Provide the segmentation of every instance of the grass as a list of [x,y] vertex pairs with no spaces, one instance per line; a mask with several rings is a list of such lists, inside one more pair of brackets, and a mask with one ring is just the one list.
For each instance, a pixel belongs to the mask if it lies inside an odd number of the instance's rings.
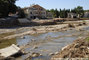
[[13,44],[16,44],[16,38],[11,38],[13,39],[9,39],[1,40],[0,43],[0,49],[3,48],[4,48]]
[[10,32],[8,33],[4,33],[0,34],[0,49],[3,48],[4,48],[13,44],[16,44],[16,38],[8,39],[1,39],[7,36],[15,34],[14,32]]
[[10,32],[8,33],[4,33],[0,34],[0,38],[4,38],[3,37],[15,34],[14,32]]
[[89,38],[88,36],[85,40],[89,42]]

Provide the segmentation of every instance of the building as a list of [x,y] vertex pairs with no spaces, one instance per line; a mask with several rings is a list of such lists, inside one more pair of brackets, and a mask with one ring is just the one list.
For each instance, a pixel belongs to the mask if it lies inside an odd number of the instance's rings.
[[46,18],[47,14],[46,13],[46,9],[45,9],[37,4],[36,5],[34,4],[29,7],[25,8],[24,7],[24,12],[27,14],[27,18],[33,19],[38,18]]
[[84,14],[84,18],[89,18],[89,12],[85,12]]
[[77,14],[75,13],[68,13],[68,18],[78,18]]

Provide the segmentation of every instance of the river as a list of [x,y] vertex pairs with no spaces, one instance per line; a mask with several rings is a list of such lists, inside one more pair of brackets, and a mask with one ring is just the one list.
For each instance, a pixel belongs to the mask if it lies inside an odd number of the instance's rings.
[[[17,44],[21,46],[24,46],[28,44],[30,45],[26,46],[26,48],[24,50],[27,52],[29,53],[25,55],[23,55],[16,60],[20,59],[18,60],[24,60],[30,55],[34,52],[36,52],[42,54],[42,56],[38,57],[32,58],[32,60],[50,60],[51,57],[50,54],[51,53],[59,52],[63,47],[67,45],[72,43],[72,42],[80,37],[82,37],[86,36],[89,32],[89,27],[86,27],[84,28],[80,31],[73,28],[71,29],[66,30],[68,31],[55,32],[51,32],[40,34],[29,35],[25,35],[24,38],[18,37],[17,40]],[[34,46],[37,46],[37,48],[34,48]]]

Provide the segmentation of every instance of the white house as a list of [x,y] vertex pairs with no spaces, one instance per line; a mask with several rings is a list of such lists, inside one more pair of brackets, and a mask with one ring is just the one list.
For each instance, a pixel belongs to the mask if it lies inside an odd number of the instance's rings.
[[68,13],[68,18],[78,18],[77,14],[73,13]]
[[46,18],[47,13],[46,15],[46,9],[45,9],[37,4],[36,5],[34,4],[29,7],[25,8],[24,9],[25,14],[26,13],[28,18],[32,19],[39,18]]
[[85,12],[84,14],[84,18],[89,18],[89,12]]

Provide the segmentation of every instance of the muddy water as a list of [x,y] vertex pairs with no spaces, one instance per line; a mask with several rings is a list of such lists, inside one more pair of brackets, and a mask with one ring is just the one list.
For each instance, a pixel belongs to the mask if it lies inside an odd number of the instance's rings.
[[[43,56],[33,58],[32,60],[50,60],[50,57],[52,57],[48,54],[53,53],[60,51],[62,47],[63,47],[71,43],[75,40],[79,38],[77,37],[81,37],[87,35],[88,32],[89,34],[89,27],[85,27],[87,28],[83,28],[82,31],[78,31],[74,29],[72,30],[68,29],[70,30],[59,32],[50,32],[42,34],[28,35],[24,36],[24,38],[18,38],[17,40],[17,44],[21,46],[23,46],[28,44],[30,45],[26,47],[25,50],[27,52],[31,52],[26,55],[21,56],[20,59],[18,60],[22,59],[20,60],[23,60],[29,56],[30,55],[32,54],[30,53],[36,52],[42,54]],[[37,48],[35,49],[32,47],[37,46]]]

